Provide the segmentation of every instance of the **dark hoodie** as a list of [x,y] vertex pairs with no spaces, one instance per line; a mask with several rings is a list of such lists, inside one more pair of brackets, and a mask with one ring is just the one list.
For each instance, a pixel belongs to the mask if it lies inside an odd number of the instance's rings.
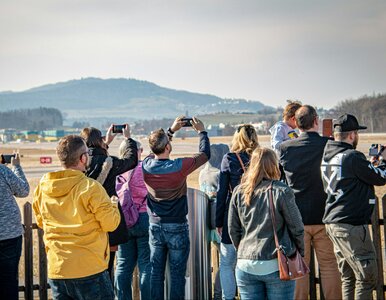
[[328,141],[325,148],[321,168],[324,188],[328,196],[323,221],[325,224],[344,223],[354,225],[369,224],[375,201],[374,185],[382,186],[386,184],[386,171],[373,166],[366,158],[364,154],[358,151],[354,150],[353,146],[347,143],[335,141]]

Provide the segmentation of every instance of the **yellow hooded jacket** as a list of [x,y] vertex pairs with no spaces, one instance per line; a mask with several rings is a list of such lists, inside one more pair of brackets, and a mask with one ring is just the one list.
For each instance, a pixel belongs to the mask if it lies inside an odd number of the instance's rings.
[[116,203],[112,203],[104,188],[96,181],[87,177],[80,171],[69,169],[50,173],[43,176],[35,191],[33,203],[33,208],[36,218],[37,225],[44,230],[44,239],[48,263],[48,278],[53,279],[62,279],[81,278],[102,272],[108,268],[109,251],[108,237],[107,233],[116,229],[120,221],[120,215]]

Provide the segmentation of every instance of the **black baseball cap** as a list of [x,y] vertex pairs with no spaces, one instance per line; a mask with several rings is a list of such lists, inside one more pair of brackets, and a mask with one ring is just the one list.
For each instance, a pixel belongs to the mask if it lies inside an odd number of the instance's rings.
[[334,131],[337,132],[348,132],[357,130],[368,129],[366,128],[368,127],[359,125],[358,121],[357,121],[356,117],[350,114],[344,114],[337,118],[339,119],[334,120]]

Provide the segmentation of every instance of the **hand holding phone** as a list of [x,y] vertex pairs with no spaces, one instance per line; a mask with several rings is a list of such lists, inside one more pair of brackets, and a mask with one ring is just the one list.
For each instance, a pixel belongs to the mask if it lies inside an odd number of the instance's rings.
[[184,127],[192,127],[192,122],[191,124],[192,118],[183,118],[182,117],[181,122],[183,122],[185,123],[181,126]]
[[14,159],[17,156],[14,154],[11,155],[7,154],[2,154],[1,157],[1,163],[4,164],[10,164],[13,156]]
[[113,125],[113,127],[112,132],[115,133],[123,133],[123,129],[124,129],[126,125]]

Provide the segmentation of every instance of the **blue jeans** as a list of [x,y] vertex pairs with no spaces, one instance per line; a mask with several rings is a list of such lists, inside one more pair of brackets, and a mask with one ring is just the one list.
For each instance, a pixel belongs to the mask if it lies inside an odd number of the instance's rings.
[[235,270],[237,259],[237,255],[235,247],[231,244],[227,244],[221,243],[220,246],[220,278],[223,295],[223,299],[233,299],[236,294],[236,287]]
[[71,300],[75,299],[80,300],[114,300],[114,293],[111,281],[107,269],[106,271],[93,275],[81,278],[71,279],[47,279],[51,287],[53,298],[55,300]]
[[150,259],[152,268],[151,273],[151,297],[153,300],[160,299],[164,299],[164,288],[165,270],[167,257],[169,258],[170,274],[170,295],[165,298],[172,300],[177,299],[184,299],[185,295],[185,276],[190,249],[189,228],[187,223],[162,223],[158,224],[150,223],[150,227],[149,231],[150,235]]
[[264,275],[255,275],[248,273],[236,268],[236,275],[237,283],[241,300],[286,300],[290,300],[294,299],[295,281],[284,281],[280,280],[279,273],[278,271],[270,274]]
[[150,300],[150,275],[151,271],[150,258],[149,235],[149,217],[147,212],[139,213],[139,218],[137,223],[133,227],[128,230],[129,240],[127,243],[119,245],[119,249],[116,255],[117,257],[117,262],[115,276],[115,289],[116,295],[119,300],[123,299],[128,300],[132,300],[132,287],[133,271],[138,262],[138,267],[140,275],[140,282],[141,300]]
[[22,249],[22,236],[14,238],[0,241],[0,299],[18,299],[18,267]]

